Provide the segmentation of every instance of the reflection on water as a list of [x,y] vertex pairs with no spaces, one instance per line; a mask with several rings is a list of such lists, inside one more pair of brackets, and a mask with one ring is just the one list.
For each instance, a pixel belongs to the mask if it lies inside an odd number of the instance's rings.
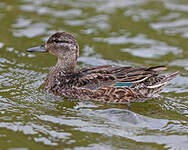
[[[188,22],[187,17],[188,5],[187,1],[170,0],[162,1],[137,0],[133,1],[129,0],[96,0],[90,1],[76,0],[26,0],[6,1],[0,0],[0,6],[1,10],[0,15],[1,26],[0,49],[0,150],[11,149],[21,150],[36,149],[76,149],[80,150],[85,149],[186,149],[188,145],[188,108],[188,72],[187,54]],[[42,85],[48,72],[50,67],[55,64],[57,58],[44,54],[28,54],[25,50],[30,47],[42,44],[47,37],[57,31],[67,31],[73,33],[77,38],[79,42],[81,51],[79,60],[79,66],[96,65],[104,65],[109,64],[125,66],[130,65],[138,66],[161,65],[165,65],[169,66],[169,73],[178,70],[182,73],[166,87],[160,99],[155,99],[142,103],[133,103],[129,110],[125,105],[114,105],[84,101],[71,101],[46,92],[42,90]]]
[[162,55],[167,55],[168,53],[181,54],[181,50],[175,47],[166,45],[166,43],[153,40],[154,39],[148,39],[143,35],[136,35],[138,36],[129,38],[128,36],[124,35],[120,37],[112,37],[104,39],[100,38],[95,38],[96,41],[103,41],[108,43],[109,44],[128,44],[130,43],[138,46],[140,48],[136,48],[135,50],[128,48],[122,49],[123,52],[128,52],[132,54],[133,55],[141,57],[152,58],[158,57]]

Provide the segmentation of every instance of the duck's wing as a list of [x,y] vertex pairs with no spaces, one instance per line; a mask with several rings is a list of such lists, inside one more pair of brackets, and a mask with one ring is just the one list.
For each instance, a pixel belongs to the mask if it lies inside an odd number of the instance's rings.
[[130,86],[132,83],[144,81],[150,77],[159,74],[157,73],[166,69],[166,67],[162,66],[151,67],[145,68],[125,67],[112,66],[108,65],[109,66],[103,66],[87,68],[82,69],[78,71],[78,77],[76,85],[78,87],[82,87],[94,90],[99,88],[102,87],[107,86],[111,87],[116,86]]

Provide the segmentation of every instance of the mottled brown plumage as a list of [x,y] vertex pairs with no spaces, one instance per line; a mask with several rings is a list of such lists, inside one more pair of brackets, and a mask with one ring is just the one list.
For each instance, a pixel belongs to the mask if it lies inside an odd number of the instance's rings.
[[132,101],[140,101],[146,98],[152,97],[159,93],[167,83],[170,80],[176,76],[179,73],[177,72],[167,75],[160,75],[159,73],[167,68],[163,66],[150,67],[146,68],[124,67],[112,66],[110,65],[94,67],[79,69],[81,70],[76,70],[76,65],[79,54],[79,47],[75,37],[68,33],[64,32],[57,32],[49,38],[45,44],[39,47],[28,49],[28,52],[40,51],[43,52],[48,52],[58,57],[57,64],[52,68],[47,77],[45,84],[45,88],[55,94],[70,98],[73,98],[85,100],[91,100],[107,102],[114,103],[128,103]]

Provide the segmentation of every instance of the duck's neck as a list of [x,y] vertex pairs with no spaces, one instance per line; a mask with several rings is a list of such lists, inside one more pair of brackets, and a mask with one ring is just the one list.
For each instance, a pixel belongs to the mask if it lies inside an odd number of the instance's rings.
[[61,72],[62,75],[67,75],[75,72],[76,68],[77,61],[76,60],[74,57],[67,57],[65,56],[62,58],[59,57],[57,62],[55,66],[55,72],[57,73]]
[[64,87],[68,87],[66,83],[72,78],[70,78],[76,71],[76,64],[77,62],[76,55],[72,54],[74,55],[65,55],[61,57],[58,57],[58,60],[56,64],[51,70],[48,74],[46,81],[44,85],[46,89],[50,90],[54,90],[52,89],[61,85],[58,84],[62,84]]

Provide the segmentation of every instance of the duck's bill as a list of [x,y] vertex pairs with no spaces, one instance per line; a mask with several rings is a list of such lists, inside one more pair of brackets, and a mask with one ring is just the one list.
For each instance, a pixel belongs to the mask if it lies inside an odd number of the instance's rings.
[[29,52],[44,52],[42,53],[46,52],[47,52],[47,51],[44,46],[45,45],[41,45],[41,46],[30,48],[26,51]]

